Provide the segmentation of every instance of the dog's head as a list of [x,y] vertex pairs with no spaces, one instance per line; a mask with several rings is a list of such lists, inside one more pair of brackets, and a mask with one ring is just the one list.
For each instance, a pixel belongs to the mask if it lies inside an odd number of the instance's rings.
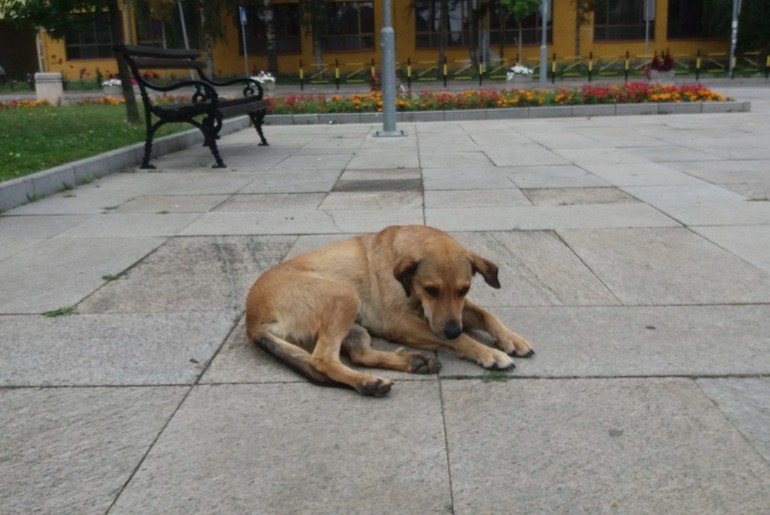
[[416,245],[413,251],[399,259],[394,268],[394,275],[403,287],[408,297],[414,296],[421,305],[431,331],[440,338],[450,340],[458,338],[462,332],[462,314],[466,296],[470,288],[473,275],[480,273],[488,285],[499,289],[498,266],[467,249],[450,237],[446,237],[434,238]]

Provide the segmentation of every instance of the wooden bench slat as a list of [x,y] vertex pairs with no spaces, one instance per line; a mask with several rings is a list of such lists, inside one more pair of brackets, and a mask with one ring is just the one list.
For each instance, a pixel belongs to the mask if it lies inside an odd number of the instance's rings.
[[178,58],[197,59],[200,54],[198,50],[178,49],[167,49],[154,47],[131,45],[121,45],[124,53],[132,56],[143,57],[169,57]]
[[207,63],[197,60],[179,59],[161,58],[136,58],[134,61],[137,67],[141,69],[205,69]]

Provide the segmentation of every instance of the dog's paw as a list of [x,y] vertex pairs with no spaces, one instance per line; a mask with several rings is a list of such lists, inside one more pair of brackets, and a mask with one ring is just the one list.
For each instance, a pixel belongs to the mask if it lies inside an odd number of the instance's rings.
[[483,357],[479,362],[482,367],[489,370],[511,370],[515,368],[515,365],[512,359],[506,354],[499,351],[494,351],[488,355]]
[[509,331],[496,340],[496,345],[506,353],[511,356],[526,358],[533,356],[534,352],[529,342],[517,334],[511,331]]
[[374,380],[357,386],[355,387],[359,394],[366,396],[381,397],[389,393],[394,382],[380,378],[375,378]]
[[420,374],[434,374],[439,372],[441,368],[441,364],[436,357],[428,354],[416,353],[412,355],[409,372]]

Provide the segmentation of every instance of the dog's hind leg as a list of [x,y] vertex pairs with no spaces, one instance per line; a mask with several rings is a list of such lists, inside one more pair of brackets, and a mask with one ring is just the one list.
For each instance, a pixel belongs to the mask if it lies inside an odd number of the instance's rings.
[[371,367],[390,369],[414,373],[437,373],[441,367],[440,363],[434,355],[416,352],[401,348],[394,352],[375,350],[371,345],[371,338],[367,330],[356,323],[342,342],[342,349],[354,364]]
[[315,370],[337,382],[349,385],[363,395],[380,397],[388,393],[393,385],[391,381],[354,370],[342,363],[340,356],[343,341],[347,338],[355,322],[358,313],[359,301],[354,291],[346,286],[331,282],[324,286],[322,299],[319,299],[318,312],[323,315],[318,317],[316,331],[317,337],[316,344],[310,358],[310,364]]
[[311,355],[306,350],[291,343],[275,335],[268,332],[264,332],[254,336],[253,339],[256,344],[282,362],[314,383],[323,386],[344,386],[332,380],[328,377],[320,373],[313,368],[310,363]]

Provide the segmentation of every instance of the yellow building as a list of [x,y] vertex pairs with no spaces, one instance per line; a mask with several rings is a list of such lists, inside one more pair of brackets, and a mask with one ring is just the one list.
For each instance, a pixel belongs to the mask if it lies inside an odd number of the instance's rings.
[[[693,60],[699,51],[704,55],[725,55],[729,48],[729,36],[709,34],[702,3],[685,0],[607,0],[580,25],[576,23],[576,0],[551,0],[553,9],[547,32],[549,57],[555,55],[559,62],[568,63],[591,56],[597,61],[613,62],[627,55],[638,60],[649,60],[653,53],[669,50],[676,60]],[[278,73],[296,75],[301,63],[307,81],[325,66],[327,79],[334,76],[334,64],[339,63],[341,79],[359,79],[368,76],[372,61],[377,70],[380,61],[379,32],[383,24],[382,2],[327,0],[324,21],[316,29],[319,37],[314,39],[311,29],[301,22],[298,0],[272,0],[273,23]],[[494,0],[448,0],[446,12],[446,60],[451,73],[471,69],[471,42],[475,42],[477,60],[483,60],[488,71],[520,62],[533,65],[538,62],[542,26],[539,13],[533,14],[521,23],[522,57],[518,56],[520,30],[515,20]],[[42,35],[41,60],[46,71],[61,71],[67,80],[87,80],[116,73],[106,13],[96,15],[87,32],[71,34],[59,41]],[[441,0],[392,0],[392,17],[396,40],[396,60],[403,74],[409,63],[416,73],[435,71],[439,56]],[[268,68],[265,13],[257,7],[246,7],[245,35],[248,54],[244,61],[239,13],[229,13],[224,16],[224,38],[213,45],[213,72],[219,76],[242,75],[247,67],[250,73]],[[164,22],[128,10],[124,15],[126,39],[132,43],[181,47],[181,40],[170,41],[171,28],[179,23],[177,15]],[[475,16],[469,5],[476,6]]]

